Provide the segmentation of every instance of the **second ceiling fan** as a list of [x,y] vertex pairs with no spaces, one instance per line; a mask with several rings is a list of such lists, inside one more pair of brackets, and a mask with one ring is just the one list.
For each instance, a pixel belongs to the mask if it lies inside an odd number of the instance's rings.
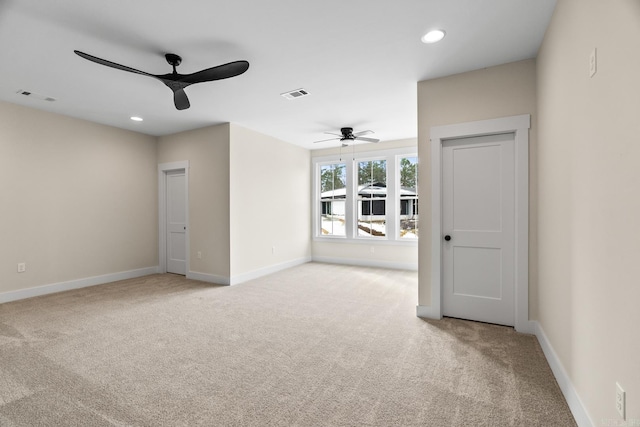
[[323,132],[329,135],[334,135],[334,137],[332,138],[316,141],[313,143],[317,143],[335,140],[339,140],[342,142],[342,146],[347,146],[351,143],[356,141],[356,140],[360,141],[376,143],[381,140],[374,138],[364,137],[364,135],[368,135],[374,133],[374,132],[370,130],[366,130],[357,132],[353,132],[353,128],[349,127],[344,127],[340,129],[341,134],[334,133],[330,132]]

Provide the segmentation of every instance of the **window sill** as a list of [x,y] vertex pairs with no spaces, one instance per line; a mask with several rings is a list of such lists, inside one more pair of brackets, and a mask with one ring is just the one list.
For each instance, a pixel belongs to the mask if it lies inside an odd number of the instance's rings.
[[331,243],[348,244],[373,245],[382,245],[399,246],[418,247],[418,239],[396,240],[377,238],[350,238],[335,236],[313,236],[313,242]]

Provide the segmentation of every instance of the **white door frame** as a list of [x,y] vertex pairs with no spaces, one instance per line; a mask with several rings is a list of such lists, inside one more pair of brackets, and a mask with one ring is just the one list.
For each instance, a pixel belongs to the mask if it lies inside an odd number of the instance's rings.
[[167,219],[166,214],[167,203],[166,196],[166,192],[167,172],[178,170],[184,170],[185,176],[185,208],[186,212],[185,253],[185,266],[187,276],[190,270],[190,241],[189,237],[190,233],[189,218],[189,161],[179,161],[175,162],[158,164],[158,198],[159,202],[158,219],[159,233],[158,237],[159,247],[159,273],[167,273],[167,252],[166,223]]
[[441,188],[442,182],[442,145],[445,140],[505,133],[514,133],[515,139],[515,283],[515,329],[520,332],[533,333],[534,331],[529,320],[528,305],[528,253],[529,201],[529,140],[530,114],[443,126],[432,127],[430,132],[431,150],[431,194],[432,198],[431,247],[431,306],[427,311],[430,318],[442,319],[442,260],[441,256],[442,240],[441,220],[442,210]]

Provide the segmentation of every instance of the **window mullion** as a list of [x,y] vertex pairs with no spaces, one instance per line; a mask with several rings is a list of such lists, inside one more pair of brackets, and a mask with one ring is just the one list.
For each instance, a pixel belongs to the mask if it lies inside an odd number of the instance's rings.
[[399,172],[394,155],[386,158],[387,162],[387,183],[386,206],[386,226],[387,232],[386,239],[391,240],[395,240],[399,237],[397,222],[399,217],[397,213],[399,202],[398,203]]
[[354,165],[355,163],[353,159],[346,162],[346,174],[347,178],[346,187],[346,203],[345,207],[346,229],[346,234],[347,238],[352,239],[355,237],[357,229],[354,225],[357,221],[356,216],[357,213],[355,208],[357,201],[357,180],[355,177]]

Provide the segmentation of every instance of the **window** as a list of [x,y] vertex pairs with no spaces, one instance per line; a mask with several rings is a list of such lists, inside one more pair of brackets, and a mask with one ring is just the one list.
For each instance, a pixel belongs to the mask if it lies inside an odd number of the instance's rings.
[[321,231],[322,235],[345,236],[346,232],[345,223],[346,203],[346,165],[338,163],[323,165],[320,167],[321,207]]
[[314,237],[320,239],[329,238],[348,241],[363,240],[406,242],[416,242],[418,235],[418,204],[417,173],[418,161],[415,149],[404,148],[400,149],[354,153],[353,157],[347,161],[337,156],[330,156],[314,159],[314,197],[317,203],[314,209]]
[[400,205],[399,228],[399,237],[402,239],[418,238],[418,159],[416,155],[412,157],[401,157],[399,162],[400,172]]
[[357,197],[358,203],[357,224],[359,236],[386,236],[386,219],[387,175],[386,160],[375,160],[371,161],[358,162],[358,176]]

